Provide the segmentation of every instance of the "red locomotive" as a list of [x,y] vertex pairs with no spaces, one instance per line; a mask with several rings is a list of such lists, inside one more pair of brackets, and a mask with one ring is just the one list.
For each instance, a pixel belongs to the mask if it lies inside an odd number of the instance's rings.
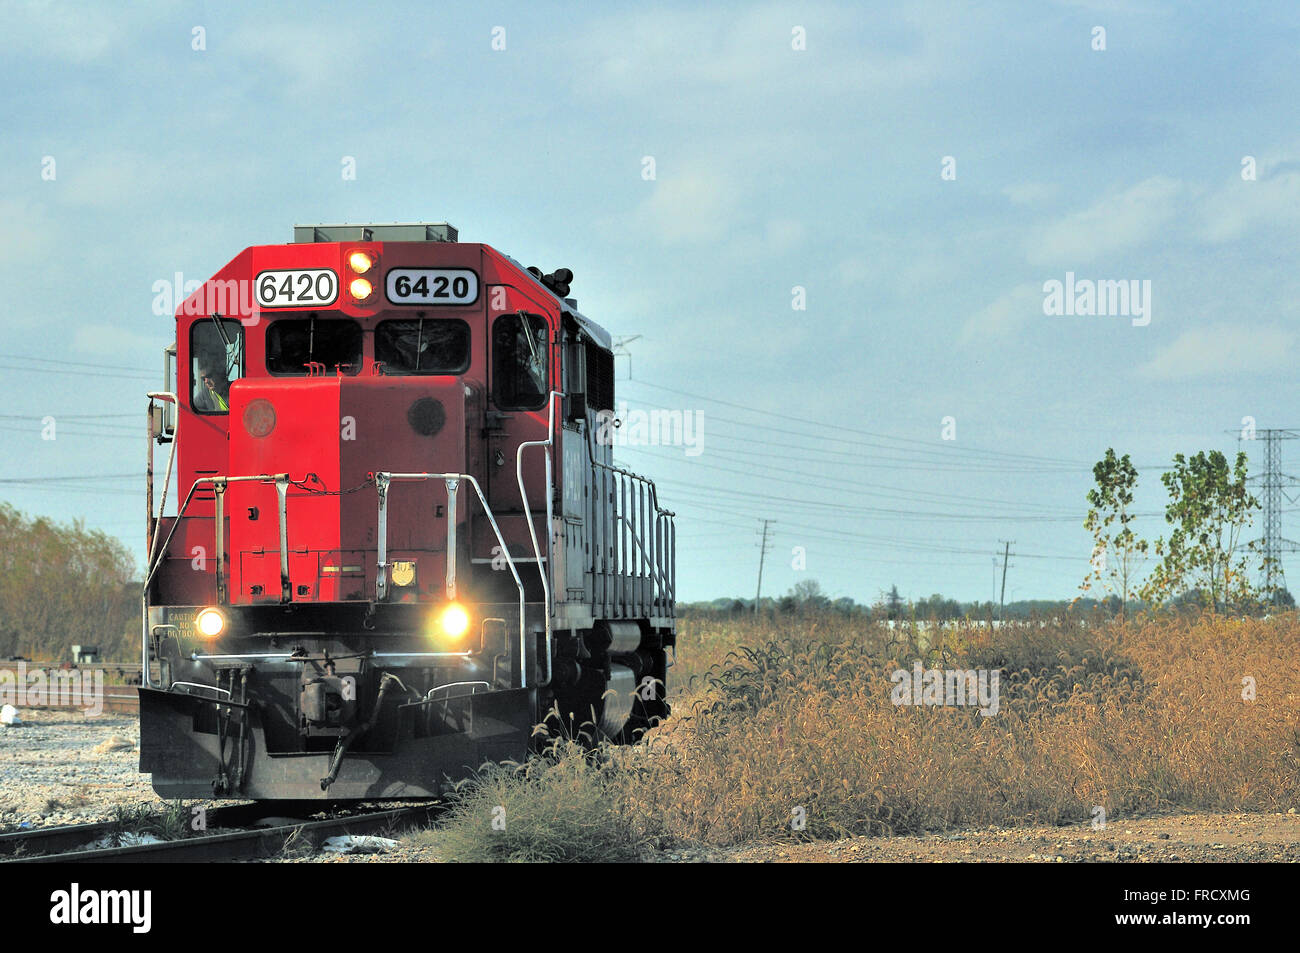
[[[149,546],[144,600],[140,767],[161,796],[361,800],[430,797],[486,761],[525,758],[534,726],[554,711],[574,729],[629,743],[669,713],[663,693],[675,635],[675,529],[651,482],[616,466],[597,424],[615,405],[609,333],[578,313],[565,268],[546,276],[483,244],[459,243],[447,224],[298,226],[292,244],[247,247],[178,308],[165,391],[149,394]],[[171,445],[156,511],[154,443]]]

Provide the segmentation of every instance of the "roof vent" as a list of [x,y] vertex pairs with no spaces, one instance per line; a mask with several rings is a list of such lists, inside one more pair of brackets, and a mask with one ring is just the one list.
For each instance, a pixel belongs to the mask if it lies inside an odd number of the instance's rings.
[[379,241],[384,242],[457,242],[458,230],[446,222],[434,223],[333,224],[294,225],[294,243]]

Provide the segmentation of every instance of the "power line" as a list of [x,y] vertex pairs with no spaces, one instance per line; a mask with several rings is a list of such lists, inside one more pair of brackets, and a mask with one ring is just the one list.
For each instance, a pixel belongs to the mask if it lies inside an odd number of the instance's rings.
[[701,400],[784,420],[881,439],[917,445],[932,453],[946,453],[950,451],[982,454],[998,458],[1025,460],[1058,464],[1065,463],[1076,468],[1092,466],[1087,463],[1037,455],[1018,454],[957,445],[941,449],[934,449],[933,442],[827,423],[813,419],[784,414],[748,405],[705,396],[635,379],[636,384],[681,395],[696,400]]
[[63,419],[82,421],[87,420],[114,419],[141,419],[144,414],[83,414],[52,413],[44,415],[16,415],[0,414],[0,419],[27,420],[42,420],[47,416]]
[[143,472],[137,473],[106,474],[90,475],[79,475],[0,478],[0,484],[45,484],[53,482],[125,479],[139,479],[143,476]]
[[[798,524],[786,534],[789,538],[799,539],[804,537],[843,542],[859,542],[882,543],[899,548],[924,552],[984,556],[988,550],[945,546],[926,541],[908,540],[853,531],[841,527],[833,528],[810,524]],[[737,518],[736,522],[709,519],[692,515],[690,523],[708,523],[734,529],[743,529],[746,521],[755,517],[749,513],[717,505],[716,501],[700,502],[683,495],[675,495],[673,500],[685,499],[689,505],[716,512],[734,514]],[[1020,558],[1064,561],[1076,564],[1086,560],[1086,555],[1080,554],[1073,555],[1058,553],[1017,553]]]
[[143,374],[124,374],[108,373],[103,371],[79,370],[63,370],[53,367],[40,367],[6,364],[0,364],[0,369],[21,372],[33,372],[44,374],[73,375],[79,377],[109,378],[140,381],[155,380],[155,375]]
[[[746,497],[774,501],[786,505],[813,506],[826,508],[842,513],[857,513],[886,516],[897,516],[920,520],[992,521],[1043,522],[1082,522],[1081,515],[1052,516],[1048,515],[1025,515],[1017,516],[1013,513],[982,515],[966,513],[950,513],[885,507],[857,506],[841,503],[829,503],[813,500],[791,501],[790,497],[711,487],[702,487],[697,484],[667,479],[655,480],[657,485],[675,485],[690,489],[724,493],[730,496]],[[801,488],[814,488],[843,493],[845,488],[802,480],[794,480],[771,477],[772,482],[796,485]],[[753,471],[697,463],[691,465],[730,473],[753,476]],[[1163,516],[1161,512],[1133,514],[1137,516]],[[626,448],[628,452],[639,453],[644,451]]]
[[[962,472],[1019,472],[1077,474],[1081,467],[1070,463],[1032,464],[1013,461],[1006,463],[996,460],[955,461],[945,449],[905,448],[856,439],[851,442],[853,447],[874,448],[885,453],[856,453],[851,450],[830,450],[784,440],[777,442],[750,436],[715,435],[712,439],[721,439],[776,447],[783,450],[793,449],[848,457],[861,461],[865,465],[886,466],[893,470],[906,469],[940,471],[954,470]],[[845,442],[841,437],[773,426],[769,423],[758,423],[710,414],[707,419],[759,431],[765,435],[778,434],[816,440],[833,440]],[[637,405],[670,412],[679,409],[644,400],[638,400]]]

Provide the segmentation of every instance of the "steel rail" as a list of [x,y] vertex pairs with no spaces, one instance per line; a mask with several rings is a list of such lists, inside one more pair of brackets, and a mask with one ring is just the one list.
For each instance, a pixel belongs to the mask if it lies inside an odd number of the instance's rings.
[[[0,863],[118,863],[211,862],[277,856],[292,839],[304,837],[314,845],[325,837],[337,834],[364,834],[427,822],[443,809],[440,805],[422,805],[278,825],[271,827],[227,830],[153,843],[97,848],[85,846],[122,828],[110,822],[50,830],[42,836],[34,832],[0,835],[0,852],[7,854]],[[274,801],[214,809],[208,812],[209,823],[216,816],[231,826],[238,815],[218,815],[218,811],[243,811],[244,824],[273,815]],[[56,852],[37,856],[15,855],[15,850],[36,843],[56,848]]]

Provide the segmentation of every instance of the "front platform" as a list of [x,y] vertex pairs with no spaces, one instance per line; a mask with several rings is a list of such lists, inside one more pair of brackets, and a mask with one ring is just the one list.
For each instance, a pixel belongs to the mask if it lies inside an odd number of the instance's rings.
[[248,708],[245,722],[238,706],[192,695],[140,688],[141,772],[151,773],[154,790],[164,799],[225,797],[261,800],[283,799],[332,801],[351,800],[412,799],[435,797],[451,783],[465,778],[487,761],[523,760],[527,754],[535,714],[535,689],[510,689],[465,696],[461,730],[417,737],[413,729],[414,717],[401,717],[388,739],[366,739],[382,742],[387,751],[349,751],[343,759],[336,779],[323,791],[321,781],[329,772],[333,752],[268,753],[262,723],[255,708]]

